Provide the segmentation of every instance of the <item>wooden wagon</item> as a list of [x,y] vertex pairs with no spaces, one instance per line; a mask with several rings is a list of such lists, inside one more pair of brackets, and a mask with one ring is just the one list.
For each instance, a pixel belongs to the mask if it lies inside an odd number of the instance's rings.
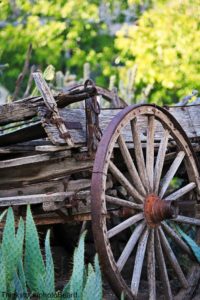
[[[112,92],[95,86],[89,79],[84,85],[76,86],[54,97],[40,73],[34,73],[34,78],[41,95],[20,100],[0,107],[0,124],[1,128],[0,143],[0,206],[2,210],[10,205],[14,207],[17,216],[24,215],[25,206],[30,203],[36,224],[54,224],[67,222],[92,220],[93,233],[96,249],[99,255],[103,271],[117,296],[124,292],[126,299],[137,299],[144,290],[150,299],[158,299],[158,295],[164,295],[165,299],[191,299],[200,277],[200,267],[191,249],[179,233],[180,229],[198,243],[200,239],[199,233],[200,219],[200,184],[198,164],[200,129],[200,106],[180,106],[162,108],[155,105],[134,105],[128,106]],[[100,108],[98,97],[108,100],[113,107],[106,109]],[[84,108],[67,108],[72,103],[85,100]]]

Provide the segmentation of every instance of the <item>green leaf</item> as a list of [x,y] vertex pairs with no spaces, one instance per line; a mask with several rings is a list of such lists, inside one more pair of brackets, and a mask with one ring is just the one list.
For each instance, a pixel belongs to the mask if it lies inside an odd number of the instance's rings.
[[22,258],[21,258],[18,264],[18,269],[19,279],[21,283],[23,291],[23,293],[28,295],[28,293],[26,285],[26,280],[24,272]]
[[45,283],[45,293],[50,293],[54,294],[55,292],[55,282],[54,269],[54,265],[51,251],[50,246],[50,230],[48,230],[45,241],[45,248],[46,262],[46,266]]
[[96,294],[96,287],[95,289],[96,283],[96,275],[93,268],[91,264],[89,264],[88,267],[88,274],[86,284],[84,288],[83,293],[82,299],[85,300],[100,300],[103,299],[98,297],[100,296]]
[[39,282],[38,278],[43,278],[45,274],[45,267],[40,248],[39,241],[38,233],[33,219],[30,207],[29,205],[27,208],[26,224],[25,245],[25,257],[24,262],[25,276],[27,280],[28,287],[30,288],[32,292],[39,292],[38,289],[38,282]]
[[74,294],[75,295],[76,294],[77,299],[81,299],[81,297],[83,286],[84,265],[84,243],[85,239],[86,231],[81,235],[78,246],[75,250],[74,252],[73,263],[73,268],[72,275],[70,281],[70,293]]
[[10,292],[12,291],[12,287],[11,283],[14,278],[17,266],[17,253],[16,249],[15,230],[15,225],[14,216],[12,208],[9,208],[7,214],[6,223],[3,231],[2,250],[2,258],[5,264],[7,287]]
[[198,262],[200,263],[200,246],[198,246],[194,240],[189,236],[183,232],[181,228],[178,225],[174,225],[174,226],[177,231],[182,237],[191,249]]
[[15,273],[14,280],[15,291],[19,300],[25,300],[28,298],[26,297],[25,299],[25,296],[22,284],[19,277],[17,273]]
[[0,216],[0,223],[2,221],[7,212],[7,210],[6,210],[2,212]]
[[3,259],[2,252],[0,249],[0,279],[1,277],[0,282],[0,291],[1,297],[3,297],[5,300],[6,298],[5,296],[4,298],[2,293],[4,292],[7,292],[6,277],[5,262]]
[[48,81],[52,81],[54,79],[55,75],[55,67],[53,65],[49,65],[45,70],[43,73],[43,75],[44,79]]
[[95,287],[95,292],[97,299],[101,299],[103,298],[102,291],[102,279],[100,267],[99,262],[98,256],[96,253],[94,261],[95,271],[96,280]]
[[17,262],[22,258],[23,252],[24,236],[24,222],[22,218],[20,218],[20,219],[17,232],[16,237],[16,250],[17,254],[16,252],[17,258],[16,256]]
[[64,287],[62,293],[62,299],[65,300],[69,299],[68,294],[69,296],[70,290],[70,281],[68,281]]

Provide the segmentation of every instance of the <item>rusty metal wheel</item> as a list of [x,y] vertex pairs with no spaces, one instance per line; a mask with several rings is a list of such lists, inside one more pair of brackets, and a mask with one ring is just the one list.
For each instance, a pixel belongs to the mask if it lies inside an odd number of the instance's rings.
[[[99,254],[104,274],[106,275],[115,293],[119,298],[123,290],[128,299],[190,299],[200,275],[200,269],[191,250],[179,234],[176,225],[188,234],[197,235],[200,221],[196,215],[195,205],[198,203],[200,187],[199,176],[195,156],[189,140],[180,126],[176,121],[165,109],[153,105],[127,106],[112,120],[105,131],[97,150],[93,171],[91,189],[92,221],[93,231],[96,248]],[[113,181],[112,191],[107,183],[112,175]]]

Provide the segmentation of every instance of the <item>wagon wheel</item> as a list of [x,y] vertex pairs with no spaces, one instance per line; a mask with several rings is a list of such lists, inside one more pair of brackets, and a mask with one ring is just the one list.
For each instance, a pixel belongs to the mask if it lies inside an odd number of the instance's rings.
[[[188,299],[194,289],[200,275],[200,268],[196,261],[192,252],[177,230],[176,224],[188,233],[191,228],[195,228],[196,235],[200,224],[200,220],[194,215],[195,209],[194,201],[197,201],[200,186],[196,160],[190,143],[177,121],[165,110],[154,105],[127,106],[113,119],[105,131],[98,148],[94,164],[91,188],[92,210],[92,223],[96,249],[99,254],[103,270],[118,298],[123,291],[128,299],[135,299],[140,295],[140,291],[145,289],[149,299],[156,299],[158,294],[165,295],[165,299]],[[117,190],[120,185],[127,192],[127,196],[121,196],[118,191],[114,197],[106,188],[106,182],[108,174],[112,174],[114,185]],[[122,240],[128,235],[128,239],[123,243],[123,248],[118,251],[112,247],[113,240],[119,236]],[[184,212],[179,202],[180,198],[185,205],[189,203],[193,209],[189,214]],[[182,179],[174,176],[184,171],[184,167],[185,173]],[[173,186],[176,181],[183,183],[178,189]],[[169,153],[170,142],[175,149],[173,154]],[[167,165],[165,160],[174,155],[171,163]],[[119,219],[119,224],[112,225]],[[130,279],[126,278],[129,271]],[[184,257],[186,263],[182,262]],[[141,279],[146,277],[146,281]]]

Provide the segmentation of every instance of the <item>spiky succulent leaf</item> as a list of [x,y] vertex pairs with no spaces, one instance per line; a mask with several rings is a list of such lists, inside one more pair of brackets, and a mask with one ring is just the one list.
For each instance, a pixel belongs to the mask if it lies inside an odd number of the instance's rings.
[[24,236],[24,222],[22,218],[20,218],[20,219],[17,232],[16,237],[16,246],[17,258],[17,262],[22,258],[23,252]]
[[2,254],[2,252],[0,249],[0,294],[3,298],[3,293],[7,291],[6,278],[5,262],[4,262]]
[[177,225],[175,225],[175,227],[177,231],[182,237],[191,249],[198,262],[200,263],[200,246],[198,245],[197,244],[191,237],[183,232],[181,228]]
[[26,285],[26,279],[25,277],[23,265],[22,258],[19,260],[18,267],[18,269],[19,279],[21,283],[23,289],[23,293],[28,295],[28,293]]
[[25,295],[22,284],[19,277],[17,273],[15,273],[14,280],[15,292],[17,295],[17,299],[22,300],[24,300],[28,298]]
[[9,291],[12,291],[11,284],[9,284],[13,281],[17,266],[16,258],[17,256],[16,246],[15,231],[15,227],[14,216],[12,208],[9,208],[7,213],[6,222],[3,232],[2,247],[2,255],[6,270],[6,275],[7,287]]
[[25,257],[24,262],[25,276],[27,280],[27,284],[29,288],[30,288],[32,292],[39,292],[38,289],[38,277],[44,277],[45,271],[44,261],[43,260],[40,248],[39,241],[38,233],[33,219],[30,207],[29,205],[27,208],[26,224],[25,243]]
[[98,256],[96,253],[95,257],[94,262],[95,271],[96,279],[95,291],[96,289],[95,293],[97,297],[97,299],[101,299],[103,298],[102,291],[102,279],[100,267],[99,262]]
[[82,300],[101,300],[102,298],[101,299],[97,298],[95,286],[96,286],[96,276],[93,268],[91,264],[89,264],[88,267],[88,274],[86,284],[83,291],[82,296]]
[[2,212],[0,216],[0,223],[2,221],[7,212],[7,210],[6,210]]
[[50,231],[48,230],[45,241],[45,247],[46,265],[45,283],[45,291],[47,294],[50,293],[55,293],[55,282],[54,269],[54,265],[51,251],[50,246]]
[[48,300],[47,295],[44,294],[46,294],[45,291],[45,279],[40,273],[37,278],[37,289],[38,287],[37,293],[40,294],[40,300]]
[[83,283],[84,267],[84,243],[85,239],[86,231],[81,235],[78,246],[75,250],[74,252],[73,263],[73,268],[72,275],[70,281],[70,293],[73,295],[77,294],[76,295],[77,299],[81,299],[81,295],[83,287]]
[[62,299],[65,300],[69,299],[69,296],[68,296],[70,293],[70,281],[68,281],[66,285],[64,287],[62,293]]

